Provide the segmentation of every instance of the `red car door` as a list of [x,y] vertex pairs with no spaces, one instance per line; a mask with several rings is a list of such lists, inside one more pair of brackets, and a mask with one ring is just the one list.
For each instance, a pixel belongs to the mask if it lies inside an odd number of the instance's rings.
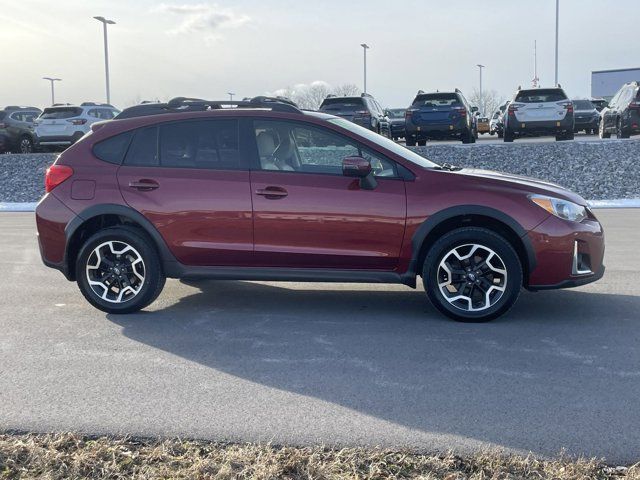
[[135,134],[122,166],[118,170],[119,187],[126,203],[140,212],[155,225],[177,260],[186,265],[228,266],[252,265],[252,210],[249,186],[250,174],[244,163],[239,141],[238,120],[220,120],[186,120],[140,129]]
[[[253,198],[254,226],[254,256],[256,266],[391,270],[396,269],[404,233],[406,213],[406,198],[404,181],[397,177],[396,166],[392,161],[364,149],[352,141],[330,130],[302,123],[267,120],[255,120],[254,125],[260,168],[251,172],[251,190]],[[376,189],[366,190],[359,186],[359,179],[342,176],[342,158],[355,155],[367,157],[378,174]]]

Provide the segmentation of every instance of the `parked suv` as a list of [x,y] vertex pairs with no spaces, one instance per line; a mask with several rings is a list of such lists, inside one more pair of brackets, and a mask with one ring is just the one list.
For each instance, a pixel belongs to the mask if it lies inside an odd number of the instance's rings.
[[56,147],[66,147],[73,144],[89,131],[92,124],[96,122],[113,119],[120,111],[108,104],[85,102],[78,106],[68,105],[59,105],[46,108],[37,120],[35,130],[37,146],[41,148]]
[[399,283],[414,287],[420,275],[430,301],[443,313],[460,321],[486,321],[505,313],[515,302],[522,287],[535,290],[578,286],[595,281],[603,275],[604,230],[581,197],[554,184],[505,174],[436,164],[386,138],[341,118],[317,112],[304,112],[291,105],[263,98],[237,103],[178,99],[164,104],[152,104],[124,110],[120,119],[93,125],[92,132],[60,155],[46,174],[46,193],[35,210],[42,261],[76,282],[88,302],[107,313],[128,313],[147,307],[162,290],[166,278]]
[[35,107],[9,106],[0,111],[0,153],[8,152],[21,153],[31,153],[34,148],[34,144],[33,121],[40,115],[41,110]]
[[389,119],[380,104],[370,94],[363,94],[359,97],[339,97],[331,95],[324,99],[320,106],[319,111],[338,116],[346,119],[356,124],[385,136],[391,137]]
[[574,132],[578,132],[583,130],[588,134],[592,133],[594,135],[598,133],[600,118],[600,114],[594,105],[590,100],[579,100],[573,100],[574,116]]
[[613,132],[619,138],[626,138],[640,133],[640,86],[638,81],[627,83],[623,85],[610,102],[608,107],[604,108],[601,113],[600,134],[600,138],[609,138]]
[[457,139],[465,143],[474,143],[477,136],[475,115],[461,91],[457,89],[453,92],[444,92],[426,93],[419,91],[406,113],[406,146],[413,146],[417,144],[421,146],[425,145],[427,140]]
[[512,142],[517,138],[525,136],[555,135],[556,140],[572,140],[574,136],[574,120],[573,105],[561,87],[548,88],[519,89],[507,109],[507,113],[504,117],[504,142]]

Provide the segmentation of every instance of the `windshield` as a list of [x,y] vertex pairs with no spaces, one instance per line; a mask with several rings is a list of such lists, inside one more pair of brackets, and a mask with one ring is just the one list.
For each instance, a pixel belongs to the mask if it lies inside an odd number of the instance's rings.
[[515,99],[516,102],[525,103],[537,103],[556,102],[564,100],[568,98],[562,89],[534,89],[532,90],[523,90],[518,93]]
[[333,118],[328,120],[329,122],[344,128],[363,137],[417,165],[423,168],[434,168],[439,166],[439,165],[425,158],[387,138],[370,130],[366,129],[347,120],[339,118]]
[[592,102],[588,100],[574,100],[573,103],[575,109],[578,110],[592,110],[595,108]]
[[389,109],[388,112],[388,116],[391,118],[403,118],[405,114],[405,109]]

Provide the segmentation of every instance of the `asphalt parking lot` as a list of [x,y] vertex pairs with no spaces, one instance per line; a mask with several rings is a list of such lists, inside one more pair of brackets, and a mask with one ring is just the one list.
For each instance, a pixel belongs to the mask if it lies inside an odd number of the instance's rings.
[[548,455],[561,452],[601,457],[620,464],[637,460],[640,437],[640,273],[640,210],[598,210],[607,235],[606,275],[600,282],[573,290],[523,294],[511,313],[490,324],[470,325],[446,321],[430,306],[423,292],[400,286],[245,282],[206,282],[196,286],[170,280],[159,300],[146,312],[123,316],[107,315],[89,307],[74,285],[41,264],[36,243],[33,213],[2,213],[0,222],[0,429],[27,431],[76,431],[95,434],[172,435],[220,440],[365,445],[466,451],[488,446]]

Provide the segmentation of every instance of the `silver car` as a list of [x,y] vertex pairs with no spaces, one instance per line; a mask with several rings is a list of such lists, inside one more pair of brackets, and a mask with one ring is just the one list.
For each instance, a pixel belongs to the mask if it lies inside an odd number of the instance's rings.
[[70,105],[56,105],[45,109],[35,122],[35,130],[36,144],[37,148],[58,147],[67,147],[73,144],[89,132],[92,124],[96,122],[113,119],[120,111],[109,104],[102,104],[90,102],[85,102],[78,106]]

